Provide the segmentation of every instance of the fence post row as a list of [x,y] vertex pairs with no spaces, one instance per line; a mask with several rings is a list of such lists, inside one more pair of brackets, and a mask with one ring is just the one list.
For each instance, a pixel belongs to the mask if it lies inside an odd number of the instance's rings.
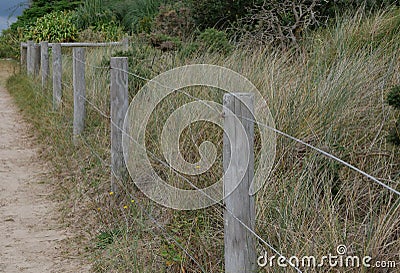
[[44,41],[42,42],[40,42],[41,56],[41,65],[42,83],[42,88],[43,88],[47,87],[48,79],[50,71],[49,70],[49,61],[48,46],[48,42]]
[[122,140],[122,131],[125,115],[128,109],[129,104],[128,89],[128,74],[124,71],[128,71],[128,57],[113,57],[110,64],[111,68],[110,98],[111,100],[111,191],[118,193],[119,191],[117,181],[118,179],[123,180],[127,174],[123,153]]
[[[255,226],[255,205],[254,196],[249,195],[250,186],[254,177],[254,122],[252,122],[254,107],[254,96],[250,93],[237,93],[235,94],[226,94],[223,101],[224,108],[230,110],[237,118],[225,114],[224,123],[224,132],[237,132],[244,127],[247,138],[240,134],[224,134],[223,145],[224,193],[230,193],[225,199],[226,209],[224,213],[225,272],[229,273],[256,272],[256,258],[255,239],[253,235],[243,224],[253,230]],[[122,144],[122,131],[125,115],[129,106],[128,85],[128,57],[116,57],[111,59],[111,81],[110,85],[111,113],[111,191],[119,193],[117,180],[126,178],[127,172],[124,160]],[[85,49],[77,46],[73,51],[73,79],[74,101],[73,136],[74,145],[78,144],[78,136],[83,132],[85,124],[86,85],[85,78]],[[26,65],[28,75],[38,75],[41,57],[42,83],[43,88],[47,85],[49,73],[48,52],[49,43],[43,41],[40,46],[28,40],[26,49],[21,43],[21,66]],[[61,44],[52,44],[53,66],[53,109],[57,110],[61,104],[62,96],[62,65]],[[249,152],[249,162],[243,162],[243,153]],[[245,168],[245,176],[241,178],[242,169]],[[235,168],[228,168],[229,164],[234,164]],[[234,153],[230,150],[232,146],[236,149]]]
[[86,87],[85,76],[85,48],[73,48],[73,78],[74,100],[74,108],[73,131],[73,139],[75,146],[78,140],[78,136],[82,133],[85,125],[85,117],[86,113],[85,106]]
[[[243,225],[244,224],[252,230],[254,230],[255,224],[255,205],[254,196],[249,196],[249,191],[254,175],[254,124],[251,120],[253,119],[254,103],[254,96],[250,93],[238,93],[234,94],[225,94],[223,100],[224,108],[228,109],[233,113],[224,115],[224,132],[234,132],[229,134],[224,133],[223,146],[224,186],[224,194],[231,193],[225,199],[226,210],[224,216],[225,272],[230,273],[256,272],[256,260],[255,237]],[[242,125],[245,130],[247,138],[235,133],[242,129]],[[249,153],[248,162],[243,162],[243,153]],[[246,171],[244,176],[241,181],[237,181],[241,178],[242,171]],[[234,147],[235,151],[231,151],[231,147]],[[234,167],[228,168],[231,163]],[[244,223],[242,224],[237,219]]]

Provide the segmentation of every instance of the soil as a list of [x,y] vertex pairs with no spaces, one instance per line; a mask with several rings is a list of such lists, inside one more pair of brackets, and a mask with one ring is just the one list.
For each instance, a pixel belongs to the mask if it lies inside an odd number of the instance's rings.
[[71,257],[65,243],[73,235],[63,227],[57,214],[58,203],[52,197],[54,187],[50,185],[49,173],[46,163],[39,158],[39,148],[34,139],[34,134],[28,124],[25,123],[18,109],[14,104],[13,100],[5,88],[5,81],[15,68],[12,62],[1,60],[0,65],[0,272],[12,273],[17,272],[89,272],[89,266],[82,266],[82,261],[77,257]]

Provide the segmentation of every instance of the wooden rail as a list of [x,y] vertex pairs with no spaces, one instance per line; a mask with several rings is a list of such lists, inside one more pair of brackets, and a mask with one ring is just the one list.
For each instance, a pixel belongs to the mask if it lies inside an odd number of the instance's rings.
[[[63,47],[100,47],[119,46],[124,46],[128,44],[128,39],[124,39],[123,41],[119,42],[104,42],[100,43],[82,42],[76,42],[56,43],[48,43],[48,47],[51,47],[55,44],[60,44],[62,48]],[[28,47],[28,43],[21,43],[21,47],[23,48],[27,48]]]

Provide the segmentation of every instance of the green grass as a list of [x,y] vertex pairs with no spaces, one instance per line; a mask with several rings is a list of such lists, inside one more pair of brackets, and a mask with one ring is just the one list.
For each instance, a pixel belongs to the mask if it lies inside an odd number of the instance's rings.
[[[399,190],[400,186],[400,165],[399,148],[390,144],[386,137],[393,123],[397,118],[395,112],[385,103],[387,94],[392,87],[399,84],[400,65],[399,60],[400,10],[388,10],[370,17],[360,14],[352,18],[345,17],[329,28],[308,34],[299,52],[235,49],[230,56],[196,51],[192,54],[163,53],[138,42],[131,53],[130,70],[148,78],[180,65],[196,63],[208,63],[228,67],[244,75],[254,83],[267,101],[277,128],[334,154]],[[63,212],[67,223],[75,226],[82,231],[81,243],[87,246],[95,272],[200,272],[198,268],[175,243],[163,237],[163,231],[148,218],[147,213],[151,214],[169,234],[197,259],[208,272],[223,272],[223,228],[222,211],[218,206],[196,211],[175,211],[161,207],[150,201],[137,191],[131,181],[124,182],[136,200],[132,204],[129,194],[120,200],[109,194],[109,170],[84,144],[74,148],[71,141],[72,103],[72,68],[70,52],[64,52],[64,103],[60,112],[52,112],[48,91],[42,92],[36,83],[22,75],[10,77],[8,88],[49,149],[43,154],[53,162],[55,175],[59,180],[60,196],[65,204]],[[399,260],[400,238],[400,198],[355,172],[313,151],[282,137],[278,137],[276,163],[266,185],[257,195],[257,233],[286,256],[324,255],[335,253],[337,244],[345,244],[351,253],[359,256],[370,255],[376,260]],[[219,147],[217,161],[210,171],[192,181],[203,186],[221,176],[221,130],[213,126],[196,123],[184,132],[180,140],[183,156],[192,162],[200,159],[195,146],[207,139]],[[172,111],[191,100],[181,94],[174,94],[162,102],[154,112],[146,131],[147,149],[162,158],[159,140],[162,125]],[[88,105],[87,126],[83,137],[105,162],[109,162],[109,122]],[[109,113],[109,84],[108,71],[87,67],[87,97],[105,113]],[[112,52],[103,49],[87,51],[87,62],[92,65],[104,65]],[[201,88],[190,88],[186,91],[201,98],[221,101],[223,92]],[[182,186],[176,175],[154,160],[152,167],[170,182]],[[130,95],[132,98],[144,82],[131,76]],[[292,272],[284,268],[272,268],[262,272]],[[336,272],[332,269],[323,268],[324,272]],[[364,268],[356,272],[371,272]],[[305,272],[319,272],[316,268]]]

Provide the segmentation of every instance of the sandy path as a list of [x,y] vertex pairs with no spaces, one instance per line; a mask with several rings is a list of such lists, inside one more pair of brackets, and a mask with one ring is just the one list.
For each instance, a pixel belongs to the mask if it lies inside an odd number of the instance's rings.
[[88,272],[78,265],[78,261],[61,257],[62,249],[60,241],[68,238],[67,233],[60,228],[54,213],[57,204],[50,200],[51,188],[47,185],[45,164],[38,159],[38,149],[33,144],[32,134],[22,119],[8,92],[4,88],[5,79],[12,69],[9,65],[5,65],[4,61],[0,61],[0,189],[0,272],[12,273],[17,272]]

